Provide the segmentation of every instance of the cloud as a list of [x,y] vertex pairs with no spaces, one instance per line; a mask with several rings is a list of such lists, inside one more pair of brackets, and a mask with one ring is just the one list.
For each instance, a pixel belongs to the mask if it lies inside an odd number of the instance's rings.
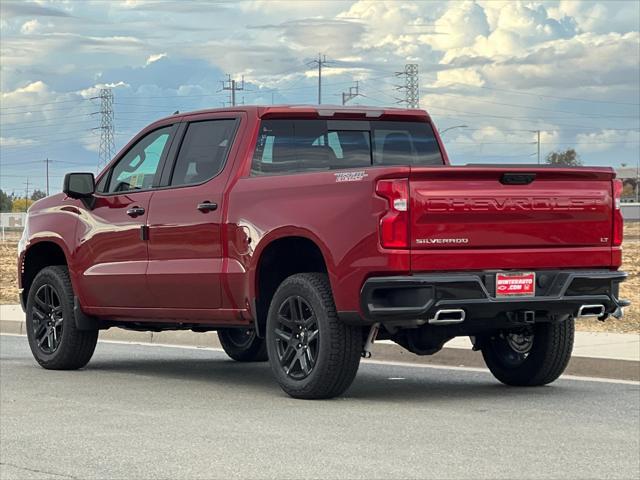
[[155,13],[160,12],[168,12],[172,14],[202,14],[204,9],[209,13],[229,10],[231,6],[223,2],[208,1],[205,3],[197,1],[177,1],[139,0],[128,0],[122,3],[122,7],[130,11],[149,12]]
[[148,57],[146,61],[146,66],[148,66],[153,63],[156,62],[161,59],[167,57],[167,53],[161,53],[159,54],[153,54]]
[[640,135],[638,131],[628,131],[608,130],[604,129],[598,132],[582,133],[576,136],[577,147],[580,151],[593,152],[599,152],[609,150],[618,147],[631,148],[637,150],[639,145]]
[[41,29],[42,25],[40,23],[37,19],[33,19],[28,21],[23,24],[20,30],[21,33],[26,34],[31,34],[36,32]]
[[483,161],[502,155],[513,161],[532,161],[534,130],[541,129],[542,152],[577,145],[586,163],[629,161],[627,157],[640,153],[628,134],[614,129],[639,127],[639,2],[591,1],[437,1],[363,0],[340,2],[262,0],[206,3],[175,0],[110,2],[9,2],[0,0],[2,30],[1,55],[2,126],[4,139],[24,140],[24,147],[14,146],[10,151],[43,154],[42,147],[54,138],[60,142],[60,155],[94,158],[85,151],[98,145],[98,136],[87,132],[97,124],[97,103],[89,99],[105,84],[114,87],[117,142],[123,142],[149,122],[168,113],[217,106],[228,98],[220,83],[228,72],[238,79],[245,75],[245,101],[296,103],[316,102],[317,69],[305,64],[322,51],[333,64],[325,68],[324,101],[334,101],[358,79],[363,104],[392,105],[402,93],[395,88],[403,81],[394,74],[407,63],[419,63],[423,107],[427,107],[441,127],[466,124],[470,127],[447,132],[445,139],[456,158]]
[[365,26],[361,23],[353,20],[313,18],[304,18],[273,24],[251,26],[247,28],[257,30],[274,30],[279,34],[279,42],[287,45],[291,48],[305,52],[315,52],[319,50],[330,52],[334,56],[340,56],[352,52],[352,45],[358,42],[365,30]]
[[445,33],[444,35],[438,35],[434,36],[426,35],[430,44],[440,50],[447,50],[453,48],[458,48],[466,46],[474,42],[477,37],[482,36],[487,36],[490,31],[485,11],[481,6],[474,2],[467,1],[454,4],[439,18],[435,21],[436,30]]
[[2,16],[6,16],[7,18],[25,16],[61,17],[70,17],[69,13],[64,11],[42,5],[37,3],[29,2],[20,2],[4,1],[0,3],[0,12]]
[[12,137],[0,137],[0,147],[19,147],[32,146],[38,143],[34,140],[28,139],[24,139]]

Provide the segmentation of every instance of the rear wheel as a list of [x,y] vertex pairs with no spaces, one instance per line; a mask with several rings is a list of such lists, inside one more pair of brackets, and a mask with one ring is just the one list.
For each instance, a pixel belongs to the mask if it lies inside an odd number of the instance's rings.
[[328,398],[340,395],[351,385],[358,369],[363,343],[361,328],[347,325],[338,319],[327,275],[316,273],[303,273],[288,277],[280,286],[273,297],[268,315],[267,326],[267,345],[271,367],[277,380],[285,392],[295,398],[313,399]]
[[218,337],[223,348],[229,357],[237,361],[244,362],[259,362],[267,360],[267,356],[266,345],[264,339],[257,337],[255,329],[239,328],[230,328],[228,329],[222,329],[218,330]]
[[539,323],[532,327],[525,329],[495,332],[482,338],[482,352],[485,362],[492,373],[499,381],[508,385],[519,386],[538,386],[553,382],[562,374],[567,366],[571,356],[573,345],[575,328],[573,318],[557,323]]
[[46,369],[68,370],[81,368],[87,364],[91,358],[95,349],[98,337],[98,330],[83,331],[76,329],[73,299],[74,295],[67,268],[62,266],[51,266],[43,269],[36,276],[29,290],[26,311],[27,336],[32,353],[37,362]]

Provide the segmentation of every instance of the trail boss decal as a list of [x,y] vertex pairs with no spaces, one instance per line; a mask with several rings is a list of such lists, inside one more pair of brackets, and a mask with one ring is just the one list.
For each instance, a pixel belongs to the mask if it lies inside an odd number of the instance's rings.
[[363,171],[353,171],[351,172],[342,172],[334,173],[336,179],[336,183],[347,182],[360,181],[369,175]]

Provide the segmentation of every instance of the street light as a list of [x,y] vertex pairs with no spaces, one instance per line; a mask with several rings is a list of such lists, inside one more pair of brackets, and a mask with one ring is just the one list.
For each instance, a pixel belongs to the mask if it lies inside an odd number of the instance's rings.
[[446,132],[453,129],[460,128],[468,128],[468,126],[466,125],[458,125],[450,127],[449,127],[439,132],[441,136]]

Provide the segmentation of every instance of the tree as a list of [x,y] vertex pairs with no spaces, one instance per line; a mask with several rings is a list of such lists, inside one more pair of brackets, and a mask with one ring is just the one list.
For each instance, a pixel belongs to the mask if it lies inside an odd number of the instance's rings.
[[40,190],[36,189],[37,190],[34,190],[31,196],[31,200],[36,201],[46,197],[46,193]]
[[546,157],[546,163],[551,165],[562,166],[574,167],[581,166],[582,162],[577,153],[574,149],[571,148],[564,151],[553,152],[549,153]]
[[12,198],[5,192],[0,189],[0,211],[3,212],[11,212],[12,210]]
[[13,212],[26,212],[29,207],[34,203],[31,199],[19,198],[17,198],[13,200],[12,209]]

